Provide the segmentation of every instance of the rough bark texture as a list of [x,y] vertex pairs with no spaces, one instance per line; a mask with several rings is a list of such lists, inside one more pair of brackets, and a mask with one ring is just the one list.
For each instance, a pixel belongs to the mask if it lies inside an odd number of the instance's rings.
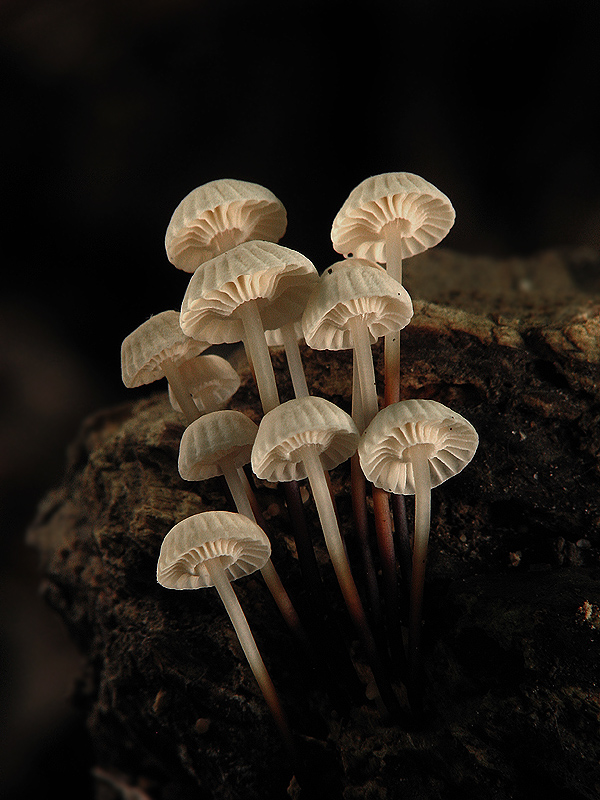
[[[415,303],[415,318],[402,334],[403,396],[436,399],[466,416],[480,432],[480,445],[474,460],[460,475],[435,490],[424,625],[426,713],[421,726],[383,724],[374,703],[366,700],[345,710],[334,709],[313,671],[305,664],[258,575],[237,582],[236,589],[312,772],[321,774],[326,797],[503,800],[541,796],[591,800],[600,794],[600,667],[600,504],[598,455],[600,450],[600,261],[596,252],[549,253],[527,260],[494,261],[439,251],[407,261],[405,281]],[[221,800],[310,796],[298,789],[264,703],[214,590],[173,593],[155,583],[156,560],[163,536],[180,519],[203,510],[232,508],[220,478],[196,484],[184,482],[177,473],[178,442],[184,426],[161,392],[150,398],[100,412],[86,421],[71,451],[64,483],[47,497],[28,536],[42,556],[45,597],[61,614],[88,661],[77,700],[88,708],[88,724],[97,753],[99,796],[108,797],[107,773],[159,800],[188,797]],[[301,613],[307,613],[307,600],[282,496],[276,487],[258,483],[257,492],[273,545],[273,560]],[[350,409],[351,354],[302,350],[312,392]],[[321,538],[312,502],[305,503],[331,608],[329,612],[350,647],[360,675],[368,676],[345,614]],[[331,473],[341,521],[359,585],[362,579],[352,534],[348,463]],[[231,405],[260,420],[256,391],[248,371]],[[282,399],[292,397],[282,352],[273,353]],[[373,348],[381,370],[382,351]]]

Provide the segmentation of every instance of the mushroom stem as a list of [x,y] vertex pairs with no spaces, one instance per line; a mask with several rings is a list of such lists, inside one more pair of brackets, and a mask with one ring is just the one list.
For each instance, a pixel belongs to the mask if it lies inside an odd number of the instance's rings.
[[399,597],[396,567],[396,557],[388,492],[373,485],[372,493],[377,541],[382,571],[382,585],[385,604],[385,615],[390,652],[395,669],[401,674],[405,672],[406,664],[399,607]]
[[355,357],[355,362],[359,377],[362,408],[362,421],[365,429],[379,410],[374,369],[369,333],[365,320],[362,316],[354,316],[349,319],[349,325]]
[[294,330],[294,323],[289,323],[280,329],[291,379],[296,398],[307,396],[310,394],[307,384],[300,353],[298,342]]
[[[303,646],[312,652],[310,642],[294,606],[274,567],[270,557],[261,569],[261,574],[281,614],[289,628]],[[237,468],[231,457],[224,457],[219,462],[219,466],[224,476],[235,503],[237,511],[253,521],[257,522],[244,482],[241,476],[242,472],[241,468]]]
[[290,756],[295,763],[297,760],[296,749],[291,731],[274,685],[261,656],[243,611],[223,567],[222,556],[203,562],[214,585],[217,590],[232,623],[252,671],[257,681]]
[[[367,593],[373,623],[378,635],[381,630],[381,607],[377,579],[377,575],[369,542],[369,530],[366,497],[366,480],[360,464],[357,452],[351,458],[351,487],[353,514],[355,529],[361,553]],[[353,352],[352,417],[360,433],[364,430],[364,423],[360,387],[356,365],[356,354]]]
[[354,454],[351,458],[351,486],[353,515],[356,535],[361,554],[368,602],[374,626],[378,632],[381,628],[381,609],[377,577],[373,556],[369,542],[369,528],[366,501],[366,480],[360,465],[358,454]]
[[409,625],[410,681],[413,690],[416,694],[416,704],[420,704],[421,627],[425,574],[430,526],[431,504],[431,481],[428,457],[431,452],[431,444],[417,444],[408,448],[406,455],[410,457],[413,470],[415,489],[415,526],[413,550]]
[[190,424],[201,416],[201,414],[196,405],[185,384],[177,367],[172,360],[167,358],[161,362],[161,368],[184,415],[188,424]]
[[387,272],[396,280],[402,283],[402,242],[406,221],[400,218],[392,221],[386,224],[384,229],[385,239],[385,248],[384,248],[386,268]]
[[337,670],[338,682],[343,683],[350,695],[358,701],[362,696],[362,687],[353,665],[344,640],[340,634],[338,626],[329,619],[328,606],[315,552],[307,524],[299,487],[297,480],[283,483],[285,499],[291,521],[293,535],[301,573],[307,589],[306,599],[311,625],[311,630],[318,641],[318,649],[325,653],[327,659]]
[[392,493],[390,496],[392,508],[396,546],[396,550],[399,562],[402,581],[403,590],[408,598],[408,587],[410,587],[412,570],[412,549],[410,535],[407,522],[405,499],[403,495]]
[[244,345],[247,351],[248,359],[252,363],[263,410],[265,414],[280,404],[276,382],[268,345],[265,337],[264,328],[256,300],[249,300],[238,306],[237,312],[242,322],[244,329]]
[[[400,397],[400,331],[386,334],[384,342],[385,378],[385,394],[384,398],[386,406],[399,401]],[[386,269],[390,276],[402,284],[402,266],[401,245],[403,236],[401,223],[405,220],[396,220],[385,225],[385,252]]]
[[256,521],[254,513],[245,487],[240,475],[240,473],[231,456],[219,458],[218,465],[224,476],[238,512],[241,513],[250,519]]
[[388,680],[353,577],[350,568],[345,548],[338,525],[337,516],[326,480],[325,473],[317,446],[308,444],[299,449],[298,453],[304,465],[314,498],[330,558],[347,607],[363,646],[382,700],[388,711],[394,717],[399,717],[401,713],[398,701]]

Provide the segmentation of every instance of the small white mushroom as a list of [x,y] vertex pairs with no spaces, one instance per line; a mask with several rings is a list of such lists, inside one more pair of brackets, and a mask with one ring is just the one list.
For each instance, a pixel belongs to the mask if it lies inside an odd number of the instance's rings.
[[243,515],[225,511],[208,511],[186,518],[174,526],[167,534],[162,544],[157,566],[157,580],[164,587],[177,590],[198,589],[215,586],[233,625],[245,655],[291,756],[295,759],[295,745],[284,711],[271,678],[267,670],[231,582],[260,569],[270,557],[271,548],[267,536],[257,524]]
[[253,241],[244,243],[205,263],[202,270],[197,270],[191,278],[182,303],[180,322],[183,331],[189,336],[214,343],[231,343],[243,341],[249,360],[253,367],[262,404],[265,413],[280,403],[272,364],[264,331],[280,328],[300,318],[308,295],[318,280],[318,274],[313,264],[300,253],[270,242]]
[[[372,176],[361,182],[350,194],[335,218],[332,226],[331,237],[334,249],[345,256],[352,255],[386,264],[389,274],[402,283],[402,260],[431,248],[444,238],[454,223],[455,212],[448,198],[432,184],[417,175],[406,172],[393,172]],[[385,344],[386,374],[386,404],[400,400],[400,335],[388,333]]]
[[460,415],[437,401],[412,399],[393,404],[380,411],[363,434],[358,450],[361,465],[366,476],[373,484],[389,492],[406,495],[415,494],[415,526],[413,552],[409,630],[411,671],[414,681],[420,660],[420,634],[424,583],[431,515],[431,490],[459,472],[471,461],[478,445],[478,436],[473,426]]
[[263,240],[277,242],[286,231],[287,218],[284,206],[273,193],[258,184],[232,179],[219,179],[199,186],[187,195],[176,208],[166,232],[165,244],[168,258],[176,267],[187,272],[194,272],[199,265],[247,240]]
[[409,295],[402,285],[374,263],[363,259],[350,258],[333,265],[324,272],[309,299],[303,315],[302,322],[306,343],[312,348],[336,350],[353,348],[359,379],[362,413],[359,421],[366,427],[379,410],[371,346],[381,336],[391,332],[398,332],[410,322],[413,314],[413,306]]
[[[226,359],[214,354],[198,356],[182,363],[179,368],[180,375],[189,393],[192,397],[199,411],[205,413],[218,410],[227,404],[240,386],[240,378],[237,372]],[[169,385],[169,397],[172,407],[178,411],[182,411],[173,391]]]
[[[205,480],[220,475],[224,476],[238,512],[257,522],[252,506],[252,490],[243,471],[243,466],[250,462],[252,449],[259,427],[246,415],[236,410],[220,410],[202,416],[187,427],[181,438],[178,463],[179,473],[184,480],[193,481]],[[307,647],[307,637],[291,600],[270,558],[261,566],[261,574],[284,619],[303,646]]]
[[352,575],[331,494],[324,471],[334,468],[353,455],[360,437],[353,419],[341,409],[323,398],[310,396],[294,399],[277,406],[262,418],[252,452],[252,469],[259,478],[272,482],[300,480],[308,477],[331,561],[347,607],[365,649],[384,702],[391,714],[398,714],[397,701],[385,676],[377,649]]
[[444,238],[454,223],[455,213],[450,200],[436,187],[419,176],[406,172],[382,173],[365,179],[351,192],[336,216],[332,225],[331,236],[334,249],[346,257],[350,255],[388,264],[393,260],[402,260],[431,248]]
[[151,383],[165,377],[186,418],[188,423],[199,416],[199,412],[180,373],[179,366],[197,356],[210,346],[208,342],[194,339],[185,335],[180,326],[178,313],[172,309],[152,316],[124,339],[121,348],[121,368],[123,382],[128,389]]

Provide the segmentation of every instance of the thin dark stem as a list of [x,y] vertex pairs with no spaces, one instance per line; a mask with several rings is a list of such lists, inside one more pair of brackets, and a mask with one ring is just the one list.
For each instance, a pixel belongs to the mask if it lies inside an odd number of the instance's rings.
[[399,674],[406,674],[406,659],[403,643],[401,621],[399,610],[399,598],[395,551],[388,495],[384,490],[373,486],[372,492],[377,539],[381,562],[382,574],[383,593],[385,600],[385,616],[391,657],[394,667]]
[[299,486],[295,480],[283,484],[289,516],[301,570],[307,589],[308,610],[312,621],[312,627],[319,651],[324,653],[333,670],[338,674],[340,683],[352,698],[362,700],[363,688],[350,657],[347,647],[340,634],[337,624],[329,619],[328,609],[330,605],[327,601],[324,587],[319,570],[314,548],[307,524]]
[[353,515],[356,536],[360,551],[370,614],[374,629],[378,632],[382,630],[382,616],[377,574],[369,541],[369,524],[366,503],[366,480],[359,461],[358,454],[351,457],[351,484]]
[[402,587],[406,599],[409,597],[412,572],[412,549],[410,533],[407,522],[406,507],[405,499],[403,495],[395,494],[391,494],[392,516],[393,514],[396,550],[402,578]]

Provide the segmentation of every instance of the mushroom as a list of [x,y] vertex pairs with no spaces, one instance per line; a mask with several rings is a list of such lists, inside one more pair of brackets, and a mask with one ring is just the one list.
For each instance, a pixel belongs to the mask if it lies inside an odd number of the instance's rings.
[[173,214],[167,229],[165,243],[168,258],[176,267],[187,272],[194,272],[199,265],[247,240],[263,240],[277,242],[286,231],[287,217],[284,206],[273,193],[258,184],[232,179],[219,179],[197,187],[182,200]]
[[[184,480],[193,481],[205,480],[220,475],[224,476],[238,512],[257,522],[249,495],[252,491],[242,469],[244,465],[250,462],[252,447],[259,428],[247,415],[235,410],[219,410],[202,416],[187,427],[181,438],[178,463],[179,473]],[[303,646],[307,647],[307,637],[294,607],[270,558],[261,566],[261,574],[284,619]]]
[[189,423],[197,418],[200,414],[178,369],[182,364],[198,355],[210,346],[208,342],[197,340],[185,335],[180,326],[178,313],[172,309],[152,316],[124,339],[121,348],[121,366],[123,382],[128,389],[151,383],[161,378],[166,377],[173,394]]
[[375,263],[357,258],[351,258],[336,263],[326,270],[309,298],[302,319],[302,323],[306,342],[311,348],[335,350],[353,348],[358,373],[362,408],[361,421],[365,428],[379,409],[371,346],[381,336],[391,332],[397,332],[408,324],[413,314],[412,301],[403,286]]
[[478,444],[478,436],[473,426],[459,414],[437,401],[410,399],[388,406],[377,414],[361,438],[358,450],[361,465],[368,480],[385,491],[406,495],[415,495],[415,517],[409,627],[410,675],[413,688],[417,684],[420,659],[420,634],[425,573],[430,526],[431,490],[459,472],[472,460]]
[[205,588],[215,586],[233,625],[243,650],[289,753],[295,762],[296,756],[294,741],[281,703],[234,590],[230,582],[253,572],[262,567],[270,556],[271,548],[268,538],[257,524],[242,514],[224,511],[207,511],[189,517],[176,524],[166,535],[161,546],[157,567],[157,580],[163,587],[180,590]]
[[183,332],[192,337],[216,343],[243,341],[250,362],[253,366],[263,409],[265,413],[279,404],[277,386],[264,331],[279,328],[299,318],[304,310],[305,298],[318,280],[318,274],[313,264],[299,252],[269,242],[253,241],[244,243],[205,263],[202,270],[197,270],[191,278],[183,299],[180,321]]
[[[360,392],[353,392],[353,416],[361,432],[378,412],[379,408],[371,346],[380,336],[390,332],[397,332],[409,323],[413,313],[412,301],[403,286],[375,263],[362,259],[350,258],[332,265],[322,276],[318,286],[310,296],[303,317],[303,327],[307,344],[316,349],[343,349],[352,347]],[[403,663],[403,647],[398,620],[398,587],[394,541],[388,497],[375,487],[372,491],[378,547],[382,563],[382,576],[385,594],[390,643],[396,665],[400,669]],[[362,561],[368,588],[371,607],[377,624],[379,617],[379,600],[376,588],[366,526],[364,490],[358,472],[360,468],[355,457],[352,462],[353,480],[353,501],[357,535],[361,548]]]
[[[383,173],[367,178],[352,191],[336,216],[332,225],[331,236],[334,249],[345,256],[352,255],[387,264],[387,270],[393,278],[402,283],[402,260],[431,248],[444,238],[454,223],[455,212],[448,198],[433,185],[419,176],[406,172]],[[385,351],[386,369],[386,405],[400,400],[400,336],[391,332],[386,338]]]
[[[227,360],[215,354],[198,356],[182,363],[179,368],[181,377],[200,412],[205,413],[217,410],[225,406],[238,389],[240,385],[240,378],[238,374]],[[181,407],[169,385],[169,398],[174,410],[181,411]]]
[[339,528],[337,515],[324,471],[334,468],[349,458],[355,452],[359,438],[359,433],[351,417],[338,407],[323,398],[309,396],[288,401],[274,408],[262,418],[252,452],[252,468],[257,477],[272,482],[299,480],[308,477],[332,564],[347,607],[363,644],[384,704],[393,715],[399,715],[398,702],[387,680],[352,574]]

